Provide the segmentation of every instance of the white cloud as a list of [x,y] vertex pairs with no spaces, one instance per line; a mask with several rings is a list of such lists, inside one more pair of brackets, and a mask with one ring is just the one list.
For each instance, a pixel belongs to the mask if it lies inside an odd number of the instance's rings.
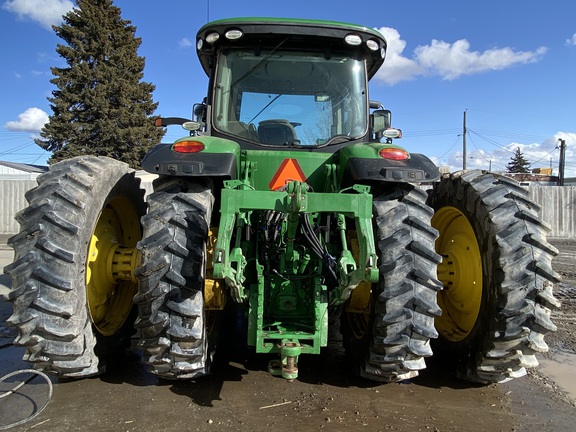
[[47,113],[40,109],[33,106],[17,116],[19,120],[7,122],[4,126],[7,130],[25,132],[39,132],[48,121],[49,117]]
[[567,39],[565,42],[567,46],[576,46],[576,33],[572,35],[571,38]]
[[190,39],[186,38],[182,38],[179,42],[179,44],[178,44],[180,48],[188,48],[194,46],[194,44]]
[[546,47],[541,47],[533,51],[515,51],[511,48],[493,48],[482,52],[471,51],[469,42],[464,38],[451,43],[434,39],[429,45],[417,46],[410,58],[403,55],[406,45],[406,41],[402,40],[398,31],[392,28],[384,27],[378,30],[384,35],[388,42],[388,52],[384,67],[376,74],[377,78],[391,85],[401,81],[410,80],[418,76],[438,76],[445,80],[452,80],[464,75],[471,75],[493,70],[502,70],[518,64],[534,63],[540,60],[546,52]]
[[72,10],[74,6],[73,2],[69,0],[11,0],[3,3],[2,8],[10,12],[17,14],[19,18],[27,18],[38,23],[46,29],[51,30],[53,25],[57,25],[61,23],[63,15]]
[[406,46],[406,42],[400,38],[400,34],[395,28],[383,27],[378,30],[383,34],[386,39],[388,44],[387,49],[387,53],[384,67],[380,69],[377,75],[378,78],[391,85],[401,81],[413,79],[415,76],[423,74],[423,68],[416,60],[405,57],[402,54]]
[[417,47],[415,51],[417,62],[425,67],[428,71],[445,79],[449,80],[457,78],[463,75],[470,75],[492,70],[502,70],[517,64],[533,63],[539,61],[546,51],[542,46],[535,51],[521,52],[515,52],[510,48],[494,48],[480,53],[476,51],[470,51],[470,45],[467,40],[463,39],[451,44],[441,41],[433,40],[431,45]]
[[[552,166],[554,175],[558,175],[559,155],[559,138],[566,139],[566,157],[565,176],[570,177],[576,176],[576,165],[569,162],[576,160],[576,133],[559,132],[539,143],[530,143],[512,142],[499,148],[487,149],[468,148],[467,155],[467,169],[490,169],[495,172],[504,172],[515,151],[519,148],[523,155],[531,164],[530,168],[546,168]],[[438,166],[449,166],[452,172],[462,169],[462,151],[458,150],[441,159],[430,157]]]

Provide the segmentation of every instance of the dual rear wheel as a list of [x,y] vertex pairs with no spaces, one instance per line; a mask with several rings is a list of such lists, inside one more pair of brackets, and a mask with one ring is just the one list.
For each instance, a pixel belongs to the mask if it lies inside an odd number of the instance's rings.
[[[528,199],[528,192],[511,179],[489,173],[471,171],[445,175],[424,197],[422,191],[402,185],[391,192],[376,197],[374,201],[374,217],[380,255],[380,281],[370,287],[359,286],[346,306],[342,321],[345,341],[361,375],[385,381],[396,381],[415,376],[424,366],[424,358],[433,353],[454,365],[460,378],[483,383],[501,382],[527,374],[525,369],[539,365],[534,354],[548,351],[544,336],[556,328],[550,319],[551,310],[560,306],[552,293],[552,286],[560,277],[552,270],[551,261],[557,251],[545,240],[550,228],[538,217],[539,207]],[[357,304],[364,304],[364,310],[358,308]]]
[[435,319],[439,335],[434,348],[435,353],[456,362],[459,377],[484,383],[501,382],[526,374],[526,369],[539,365],[534,354],[549,351],[544,339],[545,334],[556,329],[550,318],[551,310],[560,306],[552,292],[553,284],[559,281],[559,275],[553,271],[551,261],[558,251],[545,240],[550,228],[538,217],[539,207],[528,198],[528,191],[507,177],[478,171],[471,171],[445,175],[434,187],[429,196],[428,203],[435,211],[432,224],[439,232],[436,249],[442,258],[438,273],[444,289],[439,293],[438,302],[444,313]]
[[137,280],[130,275],[131,262],[138,261],[136,245],[141,237],[140,218],[145,214],[144,193],[134,175],[127,165],[106,157],[81,156],[56,164],[49,171],[38,178],[38,186],[25,194],[30,205],[16,215],[21,227],[20,233],[8,240],[15,251],[14,262],[4,269],[12,278],[12,290],[8,297],[13,303],[13,313],[8,322],[19,328],[19,334],[13,343],[26,347],[24,359],[34,363],[37,367],[61,376],[77,377],[94,375],[104,371],[106,357],[129,345],[136,313],[131,301],[137,291]]
[[[8,321],[20,329],[15,344],[26,347],[25,358],[43,369],[64,376],[88,376],[104,371],[106,355],[128,346],[135,328],[140,330],[140,345],[144,350],[144,360],[155,374],[165,378],[191,378],[208,373],[215,346],[218,312],[205,308],[206,287],[214,285],[207,266],[214,198],[209,184],[164,178],[157,181],[146,208],[138,180],[126,165],[105,157],[84,156],[58,163],[38,179],[38,186],[25,194],[30,205],[17,215],[22,231],[8,241],[15,250],[15,261],[4,269],[13,279],[11,297],[15,311]],[[549,228],[539,219],[537,207],[528,199],[527,192],[511,180],[488,173],[473,171],[444,176],[428,193],[405,183],[374,193],[374,230],[379,253],[380,281],[372,285],[360,284],[344,309],[341,322],[345,345],[353,355],[358,374],[379,381],[397,381],[417,376],[431,352],[455,360],[461,377],[482,382],[499,382],[525,374],[526,368],[538,365],[534,353],[547,351],[544,334],[555,329],[549,311],[559,305],[552,293],[552,286],[558,279],[550,264],[556,250],[545,241]]]

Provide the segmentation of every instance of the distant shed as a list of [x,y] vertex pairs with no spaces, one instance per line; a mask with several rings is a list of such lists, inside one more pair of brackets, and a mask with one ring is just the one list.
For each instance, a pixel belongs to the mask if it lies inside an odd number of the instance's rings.
[[41,174],[48,170],[48,166],[34,165],[3,161],[0,161],[0,180],[34,180]]

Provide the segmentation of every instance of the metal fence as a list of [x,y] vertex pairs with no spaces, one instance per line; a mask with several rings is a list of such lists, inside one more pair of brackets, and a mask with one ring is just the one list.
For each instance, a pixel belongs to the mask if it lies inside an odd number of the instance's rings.
[[[10,235],[18,233],[20,228],[18,223],[15,219],[15,216],[18,212],[26,207],[28,203],[25,197],[25,193],[30,189],[34,188],[37,184],[36,180],[24,180],[0,179],[0,201],[1,205],[0,216],[0,235]],[[148,195],[152,190],[152,181],[142,179],[141,186],[145,190]]]
[[549,187],[535,186],[531,186],[529,190],[531,198],[541,206],[541,217],[551,226],[552,230],[550,236],[554,237],[565,238],[576,237],[576,186]]
[[36,180],[0,180],[0,200],[1,204],[0,217],[0,234],[11,234],[19,232],[19,225],[14,218],[16,213],[25,207],[27,203],[24,195],[26,191],[36,186]]
[[[551,225],[552,229],[550,236],[564,238],[576,237],[576,186],[553,187],[531,186],[529,190],[531,198],[542,207],[541,215],[544,220]],[[36,181],[28,180],[0,180],[0,198],[2,205],[0,213],[0,234],[13,234],[19,232],[19,225],[14,218],[15,214],[27,205],[24,195],[26,191],[36,186]],[[143,179],[141,186],[149,193],[152,188],[151,182]]]

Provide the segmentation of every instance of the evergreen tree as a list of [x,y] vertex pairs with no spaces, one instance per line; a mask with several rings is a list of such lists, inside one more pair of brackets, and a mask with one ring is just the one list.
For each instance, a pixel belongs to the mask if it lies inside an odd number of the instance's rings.
[[159,142],[164,134],[163,130],[154,126],[152,116],[158,104],[152,101],[153,84],[142,82],[145,59],[137,54],[142,39],[135,37],[136,28],[127,20],[121,19],[121,9],[113,5],[112,0],[76,0],[77,7],[63,17],[64,21],[61,25],[53,27],[57,35],[65,41],[66,45],[59,44],[56,49],[57,53],[66,60],[67,67],[50,69],[54,77],[51,81],[57,88],[49,99],[53,113],[35,141],[39,146],[54,153],[48,163],[53,163],[71,157],[88,154],[112,157],[125,162],[136,169],[149,147]]
[[529,168],[531,164],[527,159],[525,159],[519,147],[518,147],[507,166],[508,172],[513,173],[529,173]]

